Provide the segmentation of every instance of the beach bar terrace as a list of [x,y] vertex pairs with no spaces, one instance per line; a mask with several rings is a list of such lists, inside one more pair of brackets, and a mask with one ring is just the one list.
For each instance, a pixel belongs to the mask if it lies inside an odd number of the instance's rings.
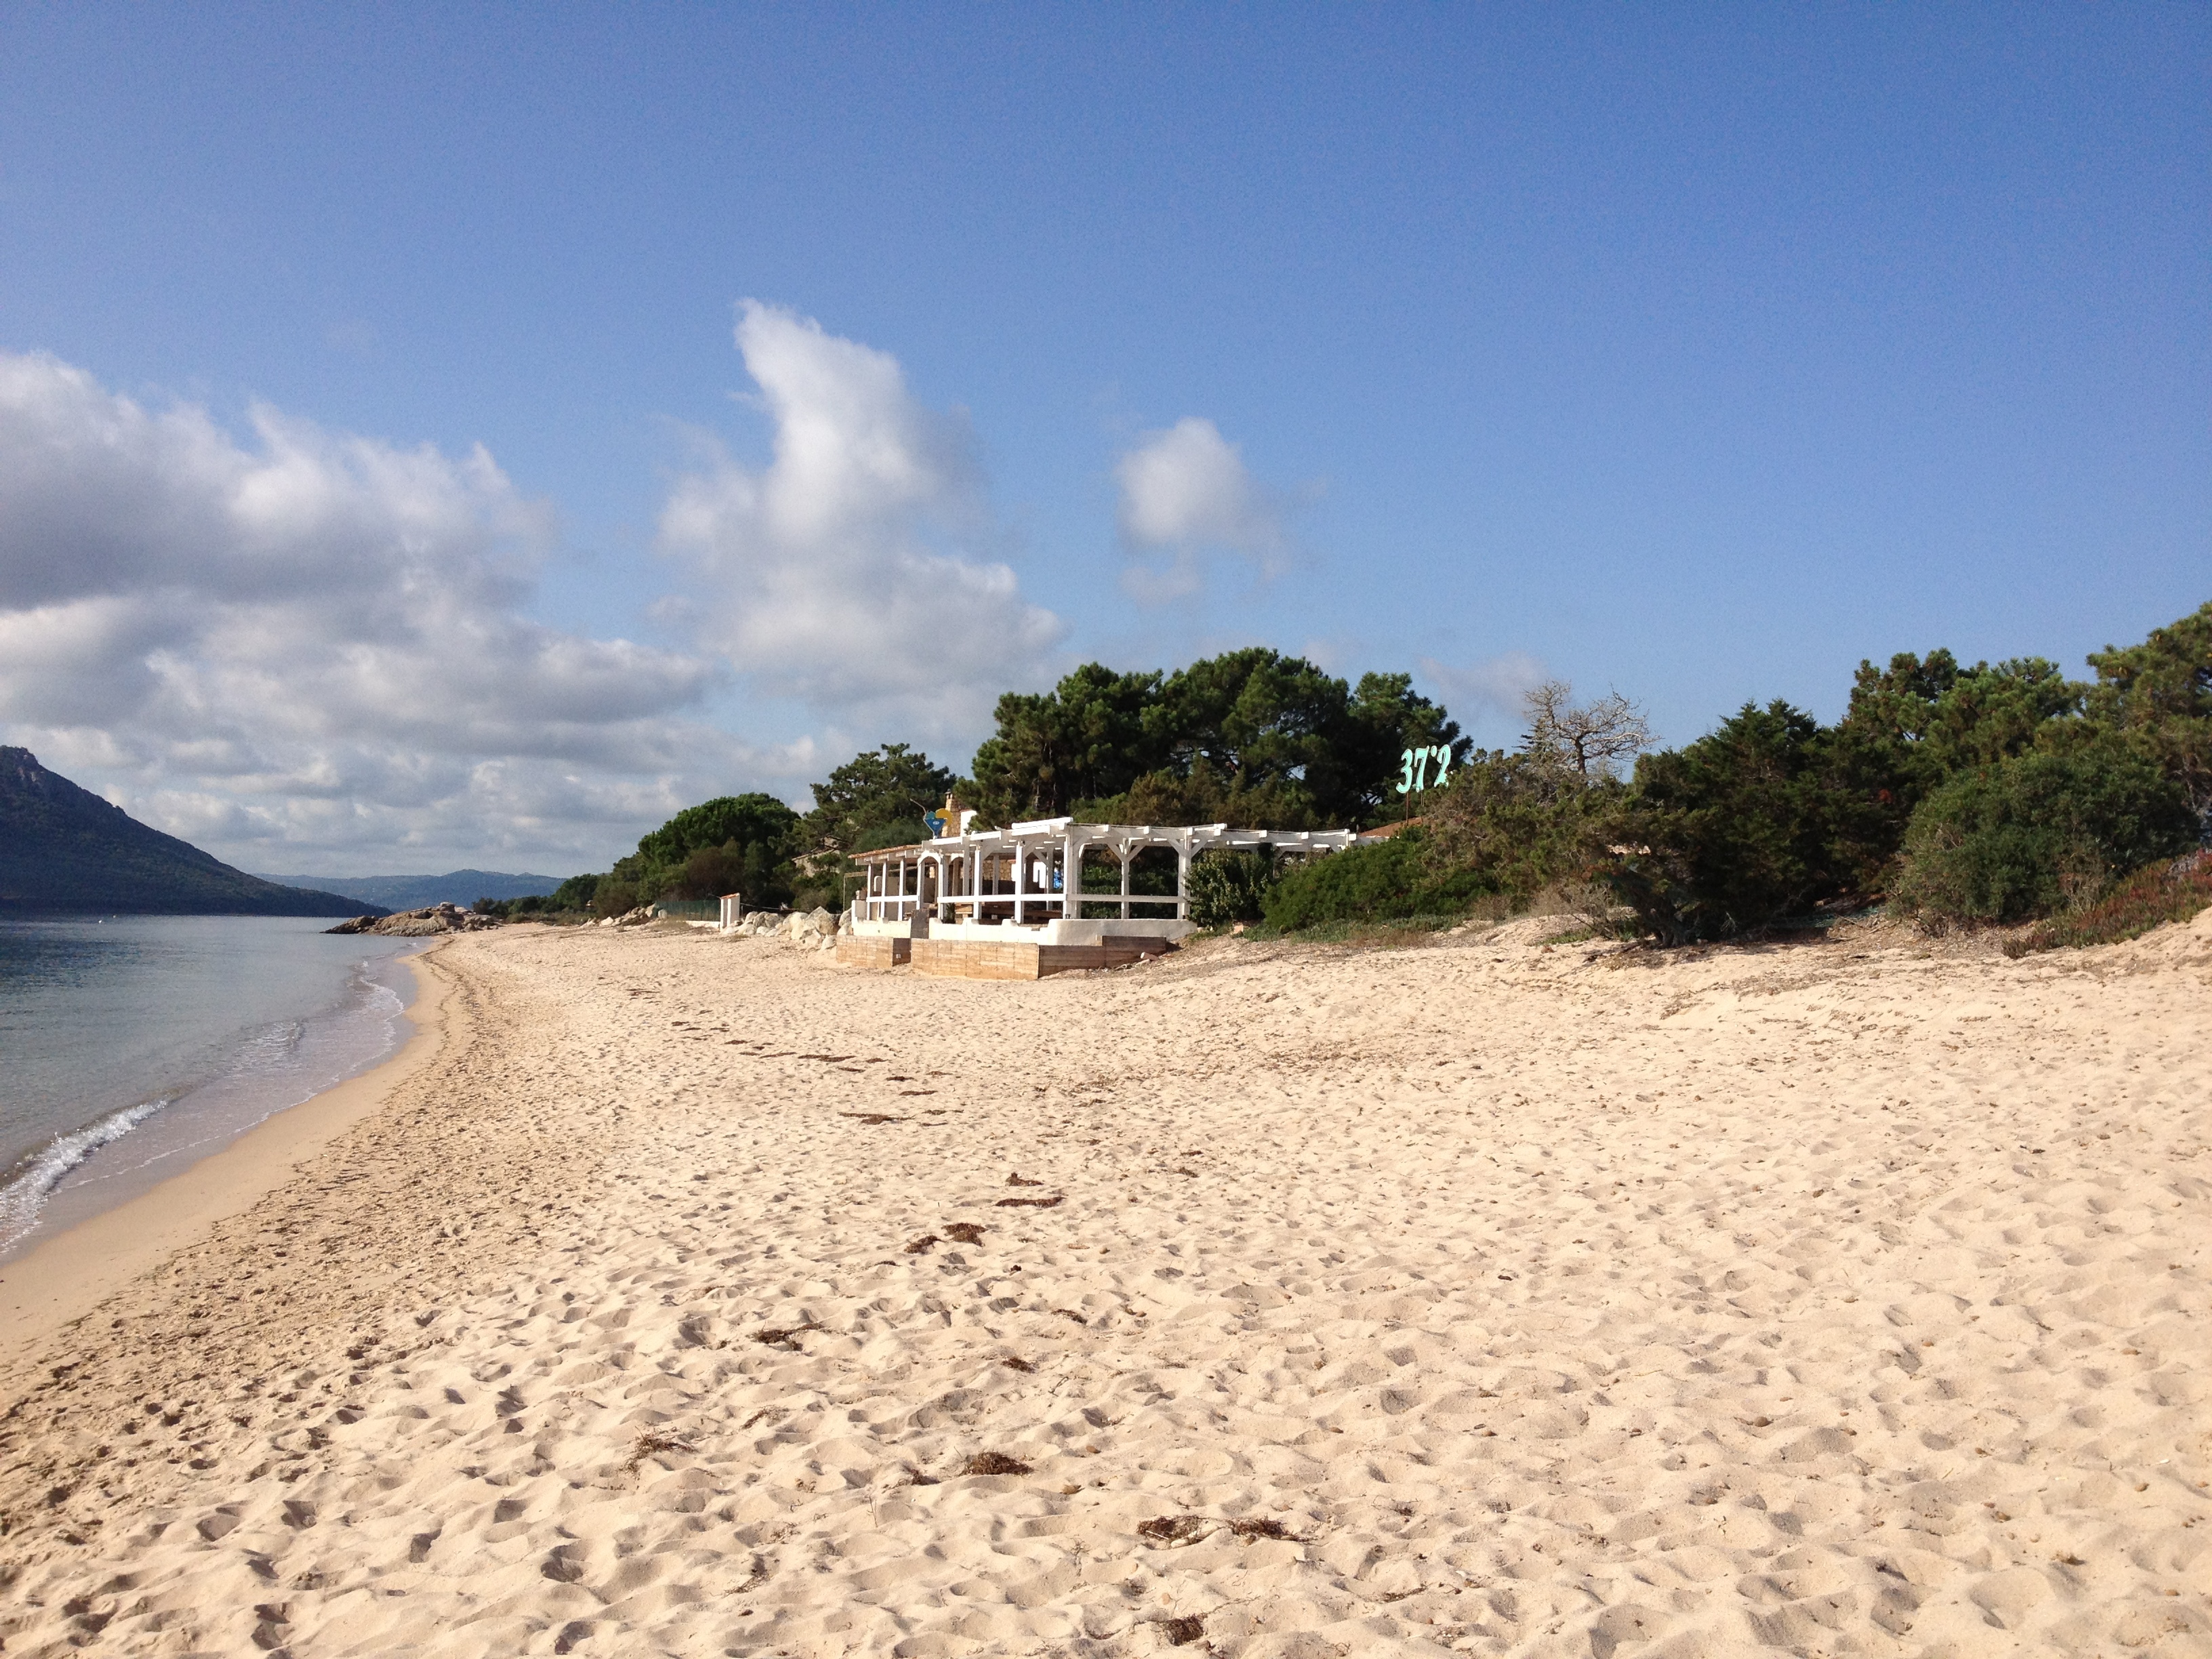
[[[856,965],[887,967],[911,961],[921,971],[967,977],[1030,978],[1077,969],[1120,965],[1170,949],[1195,928],[1188,919],[1188,879],[1194,860],[1206,851],[1267,848],[1301,858],[1336,851],[1353,844],[1354,832],[1242,830],[1222,824],[1178,827],[1078,823],[1069,817],[1017,823],[1004,830],[969,830],[973,812],[962,812],[959,830],[928,842],[857,854],[865,884],[853,900],[849,933],[840,938],[839,958]],[[1138,891],[1135,873],[1144,855],[1159,849],[1173,855],[1172,892]],[[1107,878],[1108,886],[1086,885],[1086,872]]]

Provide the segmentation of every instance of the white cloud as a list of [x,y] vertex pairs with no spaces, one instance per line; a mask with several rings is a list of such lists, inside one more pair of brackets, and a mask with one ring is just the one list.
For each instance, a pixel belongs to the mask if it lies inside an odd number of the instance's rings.
[[481,447],[459,458],[331,432],[261,405],[244,442],[191,404],[152,412],[52,356],[0,355],[0,726],[60,771],[88,770],[129,809],[255,868],[350,861],[349,848],[475,858],[508,848],[578,865],[594,861],[714,781],[809,766],[811,754],[757,754],[684,716],[716,684],[717,669],[700,658],[550,629],[520,614],[553,526],[547,508],[522,498]]
[[1522,716],[1525,694],[1550,677],[1541,660],[1522,651],[1510,651],[1469,665],[1455,666],[1425,656],[1418,663],[1422,675],[1442,692],[1447,705],[1468,725],[1480,716],[1504,721],[1518,721]]
[[1211,420],[1188,416],[1169,428],[1153,433],[1121,457],[1115,469],[1120,496],[1117,522],[1125,544],[1133,554],[1166,556],[1164,561],[1133,565],[1124,574],[1124,587],[1142,603],[1158,604],[1194,593],[1204,585],[1200,555],[1223,549],[1250,557],[1263,577],[1279,574],[1287,546],[1279,504],[1251,477],[1237,447],[1226,441]]
[[974,734],[999,691],[1039,678],[1066,627],[1055,615],[1025,600],[1012,568],[980,551],[994,538],[968,426],[962,415],[929,410],[910,394],[896,360],[784,309],[746,301],[736,331],[737,343],[775,427],[772,460],[751,468],[713,447],[704,468],[678,479],[659,520],[660,546],[699,573],[702,592],[689,610],[701,642],[720,652],[757,689],[866,726],[890,718],[921,735]]

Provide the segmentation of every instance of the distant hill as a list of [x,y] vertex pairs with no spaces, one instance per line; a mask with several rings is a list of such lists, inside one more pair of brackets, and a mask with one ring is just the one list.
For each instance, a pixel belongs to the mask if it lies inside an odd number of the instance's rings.
[[265,879],[324,889],[394,911],[416,909],[446,902],[466,908],[479,897],[500,899],[551,894],[564,879],[557,877],[464,869],[442,874],[348,877],[315,875],[269,876]]
[[26,749],[0,746],[0,915],[40,913],[180,914],[343,916],[362,913],[362,904],[337,894],[274,884],[228,866],[188,843],[139,823],[110,803],[45,768]]

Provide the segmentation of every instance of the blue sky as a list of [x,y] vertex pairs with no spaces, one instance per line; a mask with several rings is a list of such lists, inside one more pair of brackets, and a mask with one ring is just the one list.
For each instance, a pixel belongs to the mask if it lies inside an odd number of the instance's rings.
[[1040,684],[1077,659],[1158,667],[1252,641],[1310,653],[1335,670],[1412,669],[1485,741],[1510,741],[1515,689],[1539,671],[1644,699],[1667,740],[1686,741],[1745,699],[1784,696],[1832,718],[1860,657],[1910,649],[2079,659],[2212,599],[2212,14],[2201,7],[1687,8],[113,9],[0,8],[0,349],[15,366],[0,424],[0,732],[149,818],[255,869],[597,868],[684,799],[748,786],[793,796],[857,747],[906,737],[964,761],[997,688]]

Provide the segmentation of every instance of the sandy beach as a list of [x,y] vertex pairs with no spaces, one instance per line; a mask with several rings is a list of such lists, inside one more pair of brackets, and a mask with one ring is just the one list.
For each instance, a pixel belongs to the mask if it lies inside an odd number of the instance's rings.
[[0,1642],[6,1654],[591,1655],[1225,1655],[2212,1654],[2212,913],[2131,945],[2021,959],[1880,927],[1811,943],[1672,953],[1541,942],[1540,921],[1393,951],[1218,941],[1139,969],[1013,985],[858,971],[779,944],[677,931],[510,929],[451,939],[424,962],[443,992],[424,1038],[337,1109],[257,1132],[131,1237],[88,1225],[10,1267],[0,1396]]

